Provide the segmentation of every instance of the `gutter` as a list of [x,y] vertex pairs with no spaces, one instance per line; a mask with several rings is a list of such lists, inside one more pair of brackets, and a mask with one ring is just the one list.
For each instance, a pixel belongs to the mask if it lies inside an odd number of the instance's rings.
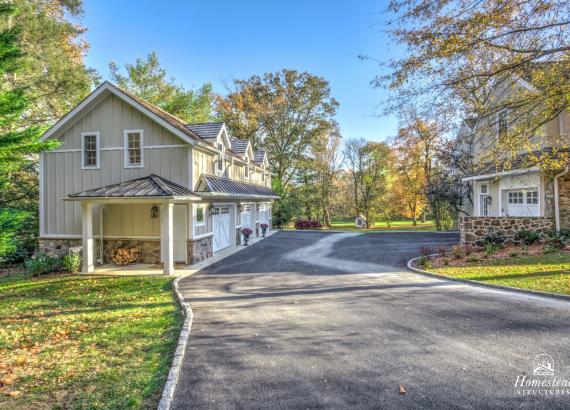
[[517,175],[529,173],[539,171],[539,167],[533,167],[529,168],[498,172],[485,174],[466,177],[462,178],[462,182],[474,181],[481,180],[489,179],[495,177],[513,175]]
[[560,229],[560,211],[559,188],[559,184],[558,182],[559,178],[567,174],[570,170],[568,166],[566,166],[564,170],[560,173],[554,176],[554,185],[555,213],[555,227],[558,232]]

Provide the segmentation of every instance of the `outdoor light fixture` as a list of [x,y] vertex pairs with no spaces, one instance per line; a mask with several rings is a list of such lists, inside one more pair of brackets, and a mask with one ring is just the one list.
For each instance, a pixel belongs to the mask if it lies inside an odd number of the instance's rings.
[[210,204],[208,208],[209,213],[213,213],[215,208],[213,204]]
[[260,204],[258,204],[260,203],[256,204],[256,210],[259,211],[260,209]]
[[242,212],[243,206],[242,208],[242,204],[238,204],[238,207],[237,208],[239,212]]
[[159,214],[159,209],[157,205],[156,204],[151,207],[151,218],[153,219],[158,218]]

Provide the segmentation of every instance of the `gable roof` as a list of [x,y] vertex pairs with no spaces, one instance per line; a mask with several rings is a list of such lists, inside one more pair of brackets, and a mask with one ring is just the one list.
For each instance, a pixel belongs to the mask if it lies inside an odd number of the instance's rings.
[[227,178],[217,177],[203,174],[196,189],[197,193],[209,193],[229,196],[252,197],[280,198],[271,188],[233,180]]
[[221,132],[224,126],[224,122],[214,122],[210,123],[204,123],[186,124],[185,127],[190,130],[204,139],[216,139]]
[[265,150],[258,150],[254,152],[254,162],[258,163],[259,164],[263,164],[264,161],[266,157],[266,153]]
[[151,173],[151,175],[118,183],[68,195],[69,198],[134,198],[157,197],[199,197],[189,189],[157,175]]
[[248,140],[243,140],[231,137],[233,138],[230,139],[231,145],[231,150],[235,153],[241,155],[245,155],[247,154],[248,146],[250,145],[250,141]]
[[59,120],[49,129],[42,135],[42,140],[49,138],[66,125],[70,121],[82,112],[91,108],[108,95],[112,94],[139,110],[163,126],[188,143],[193,144],[202,140],[201,138],[185,126],[185,122],[154,105],[147,102],[125,90],[124,90],[109,82],[105,81],[75,107]]

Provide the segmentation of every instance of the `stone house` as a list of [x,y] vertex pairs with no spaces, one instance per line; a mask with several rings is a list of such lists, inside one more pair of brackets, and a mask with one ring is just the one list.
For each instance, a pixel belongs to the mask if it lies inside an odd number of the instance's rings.
[[97,265],[109,263],[113,250],[122,246],[137,246],[142,251],[140,263],[163,264],[165,274],[173,273],[175,263],[194,264],[223,249],[241,244],[241,227],[248,227],[256,232],[260,223],[271,225],[272,202],[277,196],[271,188],[271,177],[267,154],[262,150],[254,152],[249,141],[240,141],[231,137],[224,123],[188,124],[153,105],[106,81],[45,133],[43,139],[58,139],[61,143],[56,149],[40,154],[40,250],[50,253],[62,253],[72,246],[82,245],[83,259],[83,272],[92,272]]
[[563,111],[542,126],[534,135],[529,143],[533,148],[532,152],[522,149],[515,159],[509,159],[508,167],[499,161],[485,162],[486,154],[497,145],[516,120],[510,118],[510,109],[501,105],[512,90],[524,89],[536,91],[529,82],[521,78],[516,78],[496,86],[492,93],[490,104],[496,107],[495,114],[482,119],[464,121],[457,136],[457,149],[466,151],[472,156],[477,172],[462,179],[471,185],[471,194],[463,200],[463,211],[465,215],[460,219],[461,243],[468,245],[473,244],[488,232],[502,230],[510,240],[517,231],[524,228],[542,231],[555,228],[570,227],[570,174],[565,166],[546,171],[542,168],[531,164],[538,159],[567,154],[568,135],[570,130],[570,116],[568,111]]

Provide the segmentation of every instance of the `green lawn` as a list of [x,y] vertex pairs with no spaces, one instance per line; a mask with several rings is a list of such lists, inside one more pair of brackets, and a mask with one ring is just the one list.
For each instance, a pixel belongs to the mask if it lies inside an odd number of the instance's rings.
[[570,294],[570,253],[552,253],[543,255],[510,257],[509,258],[474,262],[470,262],[465,266],[445,266],[428,270],[444,275],[484,282],[521,288],[564,294]]
[[182,319],[171,288],[172,279],[160,277],[86,277],[75,275],[61,275],[46,277],[31,278],[20,275],[0,276],[0,408],[17,409],[35,408],[98,409],[156,408],[175,350]]
[[367,232],[392,231],[404,230],[408,231],[435,231],[435,225],[433,221],[426,221],[426,224],[419,221],[417,222],[417,226],[413,226],[413,222],[410,220],[405,220],[393,221],[390,227],[387,226],[385,222],[377,222],[371,229],[362,229],[354,227],[354,220],[347,220],[345,221],[340,221],[332,222],[332,227],[329,229],[350,231]]

